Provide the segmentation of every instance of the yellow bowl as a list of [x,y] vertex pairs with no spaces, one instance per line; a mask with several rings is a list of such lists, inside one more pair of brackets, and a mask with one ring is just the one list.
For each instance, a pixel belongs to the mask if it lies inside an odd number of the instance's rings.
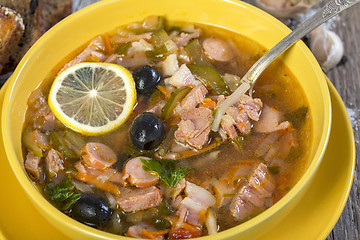
[[[32,202],[45,218],[63,233],[74,239],[124,239],[125,237],[118,236],[100,231],[77,222],[59,211],[44,198],[29,178],[24,168],[21,144],[21,132],[24,120],[28,96],[41,82],[59,61],[98,34],[109,32],[119,26],[141,20],[150,15],[162,15],[171,20],[198,22],[222,27],[239,33],[269,49],[290,32],[288,28],[271,16],[256,8],[239,1],[225,0],[153,0],[103,0],[72,15],[57,25],[44,35],[30,50],[22,60],[8,83],[2,110],[1,122],[3,131],[3,139],[7,157],[18,180]],[[313,122],[313,140],[311,152],[311,159],[307,169],[300,180],[290,192],[272,207],[258,216],[238,226],[211,236],[202,239],[252,239],[260,236],[281,220],[300,200],[311,181],[321,161],[327,142],[329,134],[331,114],[330,98],[325,78],[319,66],[309,50],[303,43],[299,42],[280,58],[299,81],[308,99]]]

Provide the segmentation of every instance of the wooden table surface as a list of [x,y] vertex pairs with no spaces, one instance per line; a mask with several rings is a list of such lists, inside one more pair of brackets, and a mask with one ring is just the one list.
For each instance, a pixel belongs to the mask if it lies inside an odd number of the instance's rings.
[[[359,160],[359,129],[360,107],[360,26],[360,3],[352,8],[347,10],[340,15],[340,20],[335,30],[344,42],[346,61],[340,65],[326,73],[329,78],[335,86],[342,98],[348,110],[352,124],[355,138],[357,155],[356,156],[357,163]],[[360,239],[360,204],[359,200],[360,188],[360,177],[358,173],[358,163],[355,170],[354,180],[348,201],[342,214],[335,227],[326,239],[329,240],[355,240]],[[73,10],[76,11],[92,3],[99,1],[100,0],[73,0]],[[247,0],[248,2],[253,0]]]
[[[342,64],[331,70],[326,73],[328,77],[334,85],[342,98],[344,103],[348,110],[352,124],[355,138],[356,148],[356,163],[360,160],[360,147],[359,143],[360,135],[359,129],[360,111],[360,25],[360,4],[356,5],[340,14],[340,19],[334,31],[340,36],[344,43],[345,58]],[[360,240],[360,202],[359,198],[360,192],[360,177],[358,173],[359,168],[358,164],[356,164],[354,179],[349,198],[342,214],[334,228],[325,240]],[[74,11],[99,0],[73,0]],[[252,0],[245,0],[251,3]]]

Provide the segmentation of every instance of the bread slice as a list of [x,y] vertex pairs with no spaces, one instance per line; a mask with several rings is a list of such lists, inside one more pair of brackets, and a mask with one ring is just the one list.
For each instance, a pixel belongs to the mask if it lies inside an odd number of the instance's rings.
[[25,28],[22,17],[17,13],[11,9],[4,7],[0,7],[0,27],[1,25],[0,32],[0,73],[4,65],[8,60],[11,53],[17,46],[24,32]]
[[20,41],[17,47],[13,51],[10,56],[8,61],[5,65],[2,74],[13,70],[24,55],[37,39],[41,36],[39,7],[38,0],[1,0],[1,5],[9,8],[14,10],[21,15],[24,21],[25,29],[23,36]]
[[72,0],[39,0],[39,7],[41,8],[40,17],[40,24],[41,32],[44,33],[58,22],[62,20],[64,18],[72,13]]
[[18,45],[14,50],[10,56],[8,61],[5,65],[2,74],[13,70],[19,62],[24,55],[40,36],[44,33],[51,27],[63,18],[72,13],[72,0],[0,0],[0,5],[13,9],[17,12],[23,17],[25,26],[25,32]]

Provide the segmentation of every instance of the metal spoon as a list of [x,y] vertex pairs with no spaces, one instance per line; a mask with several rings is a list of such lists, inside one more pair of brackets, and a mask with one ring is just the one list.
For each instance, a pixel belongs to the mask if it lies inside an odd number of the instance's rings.
[[214,132],[218,130],[222,115],[225,113],[226,109],[237,102],[240,96],[244,94],[249,90],[250,97],[254,84],[260,75],[269,65],[276,58],[283,52],[304,36],[325,22],[338,14],[344,10],[360,2],[360,0],[330,0],[324,7],[303,23],[295,30],[288,35],[273,47],[254,64],[244,76],[241,80],[242,84],[223,102],[219,106],[210,129]]

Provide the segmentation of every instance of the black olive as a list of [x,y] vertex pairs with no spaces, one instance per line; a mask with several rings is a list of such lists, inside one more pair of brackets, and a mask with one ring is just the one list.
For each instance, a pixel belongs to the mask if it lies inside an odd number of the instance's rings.
[[147,92],[152,89],[158,85],[161,79],[160,73],[159,73],[155,67],[149,65],[145,65],[138,68],[134,70],[133,75],[137,90],[141,93]]
[[94,194],[83,193],[79,199],[75,202],[72,208],[71,215],[77,220],[91,226],[98,226],[104,223],[109,220],[112,214],[112,211],[107,200],[102,197],[98,195]]
[[152,113],[146,112],[141,114],[135,118],[130,129],[130,137],[133,144],[138,148],[142,150],[151,150],[157,148],[161,143],[163,139],[164,135],[164,127],[163,123],[159,117]]

